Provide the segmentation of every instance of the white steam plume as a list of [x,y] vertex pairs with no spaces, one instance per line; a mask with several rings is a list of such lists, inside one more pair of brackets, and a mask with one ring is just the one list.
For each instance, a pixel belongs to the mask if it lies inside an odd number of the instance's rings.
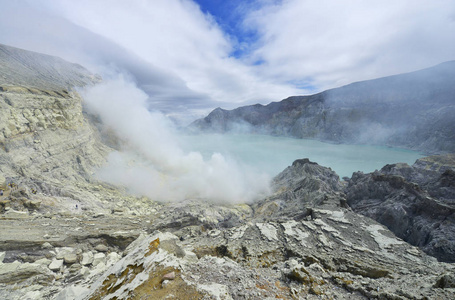
[[248,202],[269,192],[269,175],[255,173],[252,169],[225,157],[218,153],[214,153],[209,160],[204,160],[203,156],[197,152],[186,153],[179,147],[178,138],[169,121],[160,113],[152,113],[146,108],[148,96],[132,83],[120,76],[116,79],[110,80],[86,89],[83,94],[87,109],[100,117],[104,125],[113,130],[124,143],[121,152],[114,152],[109,155],[107,165],[97,172],[98,178],[111,183],[124,186],[134,193],[149,196],[152,200],[163,201],[177,201],[189,198],[203,198],[211,201],[235,203]]

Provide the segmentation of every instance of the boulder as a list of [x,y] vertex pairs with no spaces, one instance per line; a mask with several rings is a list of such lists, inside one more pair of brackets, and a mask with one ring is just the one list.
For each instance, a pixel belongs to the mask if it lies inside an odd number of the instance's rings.
[[64,263],[67,264],[73,264],[77,262],[77,255],[74,253],[69,253],[65,255],[63,259],[64,259]]
[[68,269],[69,272],[74,273],[79,272],[82,267],[81,265],[77,263],[73,263]]
[[63,247],[59,248],[56,248],[57,256],[56,254],[56,259],[64,259],[65,256],[72,253],[75,253],[76,250],[74,248],[70,247]]
[[53,259],[51,263],[49,264],[48,268],[52,271],[56,272],[60,271],[63,267],[64,260],[62,259]]
[[48,267],[46,266],[49,266],[52,261],[51,260],[46,258],[42,258],[42,259],[37,260],[33,263],[41,265]]
[[114,264],[121,259],[121,255],[119,255],[119,254],[115,252],[112,252],[107,255],[107,260],[106,265],[108,265],[109,266]]
[[106,252],[108,251],[108,247],[106,245],[102,244],[98,244],[95,248],[96,251],[101,252]]
[[96,266],[101,263],[104,263],[106,256],[104,253],[96,253],[93,258],[92,266]]
[[53,248],[52,244],[48,243],[50,242],[46,242],[42,244],[41,248],[44,249],[51,249]]
[[93,263],[94,257],[94,256],[92,252],[86,252],[82,254],[81,265],[85,266]]

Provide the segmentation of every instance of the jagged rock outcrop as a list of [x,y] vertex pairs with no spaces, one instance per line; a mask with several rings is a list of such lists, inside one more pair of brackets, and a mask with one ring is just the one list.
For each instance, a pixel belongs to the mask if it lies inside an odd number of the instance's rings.
[[341,143],[354,143],[384,145],[413,149],[429,153],[455,151],[455,122],[453,118],[455,114],[455,61],[450,61],[424,70],[372,80],[354,83],[346,86],[325,91],[314,95],[290,97],[279,102],[274,102],[264,106],[260,104],[242,107],[232,110],[215,109],[206,117],[191,123],[190,129],[221,132],[244,130],[266,134],[289,136],[299,138],[315,138],[320,140]]
[[[333,297],[357,299],[374,298],[394,299],[432,297],[450,297],[454,294],[448,289],[434,287],[452,267],[430,260],[422,259],[422,253],[397,239],[387,236],[380,225],[371,226],[358,223],[359,233],[349,239],[336,230],[340,222],[351,223],[353,214],[320,210],[317,221],[294,221],[270,223],[255,223],[229,229],[200,232],[195,236],[182,241],[180,236],[168,233],[156,233],[138,240],[130,246],[128,254],[98,278],[92,278],[67,288],[60,295],[76,294],[75,299],[140,299],[146,297],[157,299],[169,297],[179,299],[304,299],[329,299]],[[409,276],[409,267],[424,274]],[[376,250],[370,252],[367,247]]]
[[307,159],[300,159],[293,162],[292,166],[288,167],[274,178],[272,183],[273,195],[263,200],[258,201],[252,205],[257,216],[262,216],[287,219],[290,218],[303,218],[312,214],[313,208],[320,207],[336,207],[345,206],[346,202],[342,193],[342,185],[337,174],[329,168],[323,167]]
[[387,165],[379,171],[367,174],[359,172],[353,174],[345,191],[348,203],[354,211],[372,218],[385,225],[399,237],[413,245],[420,247],[427,253],[443,261],[455,262],[455,208],[455,154],[433,156],[417,160],[413,166],[402,164]]

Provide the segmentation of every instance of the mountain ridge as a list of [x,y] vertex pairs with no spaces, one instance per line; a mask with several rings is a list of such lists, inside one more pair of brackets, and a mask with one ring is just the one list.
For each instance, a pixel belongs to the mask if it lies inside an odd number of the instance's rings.
[[70,63],[60,58],[53,56],[0,44],[0,86],[26,86],[30,88],[35,88],[43,90],[50,90],[59,91],[75,87],[79,87],[98,82],[100,77],[91,73],[79,64],[74,63]]
[[341,87],[327,90],[313,95],[303,96],[292,96],[277,102],[272,102],[266,105],[255,105],[245,106],[230,110],[216,109],[204,118],[195,121],[189,126],[190,130],[198,131],[223,132],[235,131],[240,128],[245,131],[256,133],[287,136],[298,138],[314,138],[319,140],[340,143],[368,144],[383,145],[410,149],[430,153],[445,153],[455,151],[455,122],[451,116],[455,114],[455,61],[449,61],[427,69],[354,83]]

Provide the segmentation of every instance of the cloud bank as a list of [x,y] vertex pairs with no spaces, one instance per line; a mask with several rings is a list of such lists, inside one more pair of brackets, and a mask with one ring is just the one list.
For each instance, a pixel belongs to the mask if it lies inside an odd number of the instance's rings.
[[455,2],[448,0],[435,1],[419,0],[409,0],[395,1],[391,0],[371,1],[352,0],[340,1],[330,1],[286,0],[272,2],[246,15],[245,24],[252,30],[257,30],[259,39],[250,55],[250,60],[263,62],[258,70],[268,78],[289,82],[313,85],[318,90],[336,87],[356,81],[364,80],[426,68],[455,58]]
[[102,74],[104,69],[114,67],[121,72],[130,74],[136,84],[149,95],[149,106],[176,118],[187,115],[185,122],[205,114],[215,107],[232,108],[242,105],[280,100],[291,95],[307,94],[357,81],[421,69],[455,58],[455,2],[451,0],[405,0],[401,1],[383,0],[363,1],[357,0],[335,1],[281,0],[237,1],[228,6],[232,11],[229,31],[217,16],[210,15],[210,11],[198,5],[197,1],[185,0],[152,1],[90,0],[73,1],[65,0],[8,1],[0,0],[3,16],[0,20],[0,42],[11,45],[55,55],[83,64]]
[[201,198],[216,202],[229,203],[239,203],[248,202],[265,195],[269,192],[269,179],[268,175],[255,172],[246,166],[215,152],[207,161],[199,152],[185,153],[179,145],[177,136],[169,120],[160,113],[156,112],[150,112],[147,106],[148,95],[121,76],[86,89],[83,96],[87,109],[100,117],[104,125],[115,133],[122,141],[122,150],[109,154],[107,165],[100,169],[96,175],[100,179],[116,185],[123,185],[134,193],[147,196],[156,201],[177,201],[190,198]]

